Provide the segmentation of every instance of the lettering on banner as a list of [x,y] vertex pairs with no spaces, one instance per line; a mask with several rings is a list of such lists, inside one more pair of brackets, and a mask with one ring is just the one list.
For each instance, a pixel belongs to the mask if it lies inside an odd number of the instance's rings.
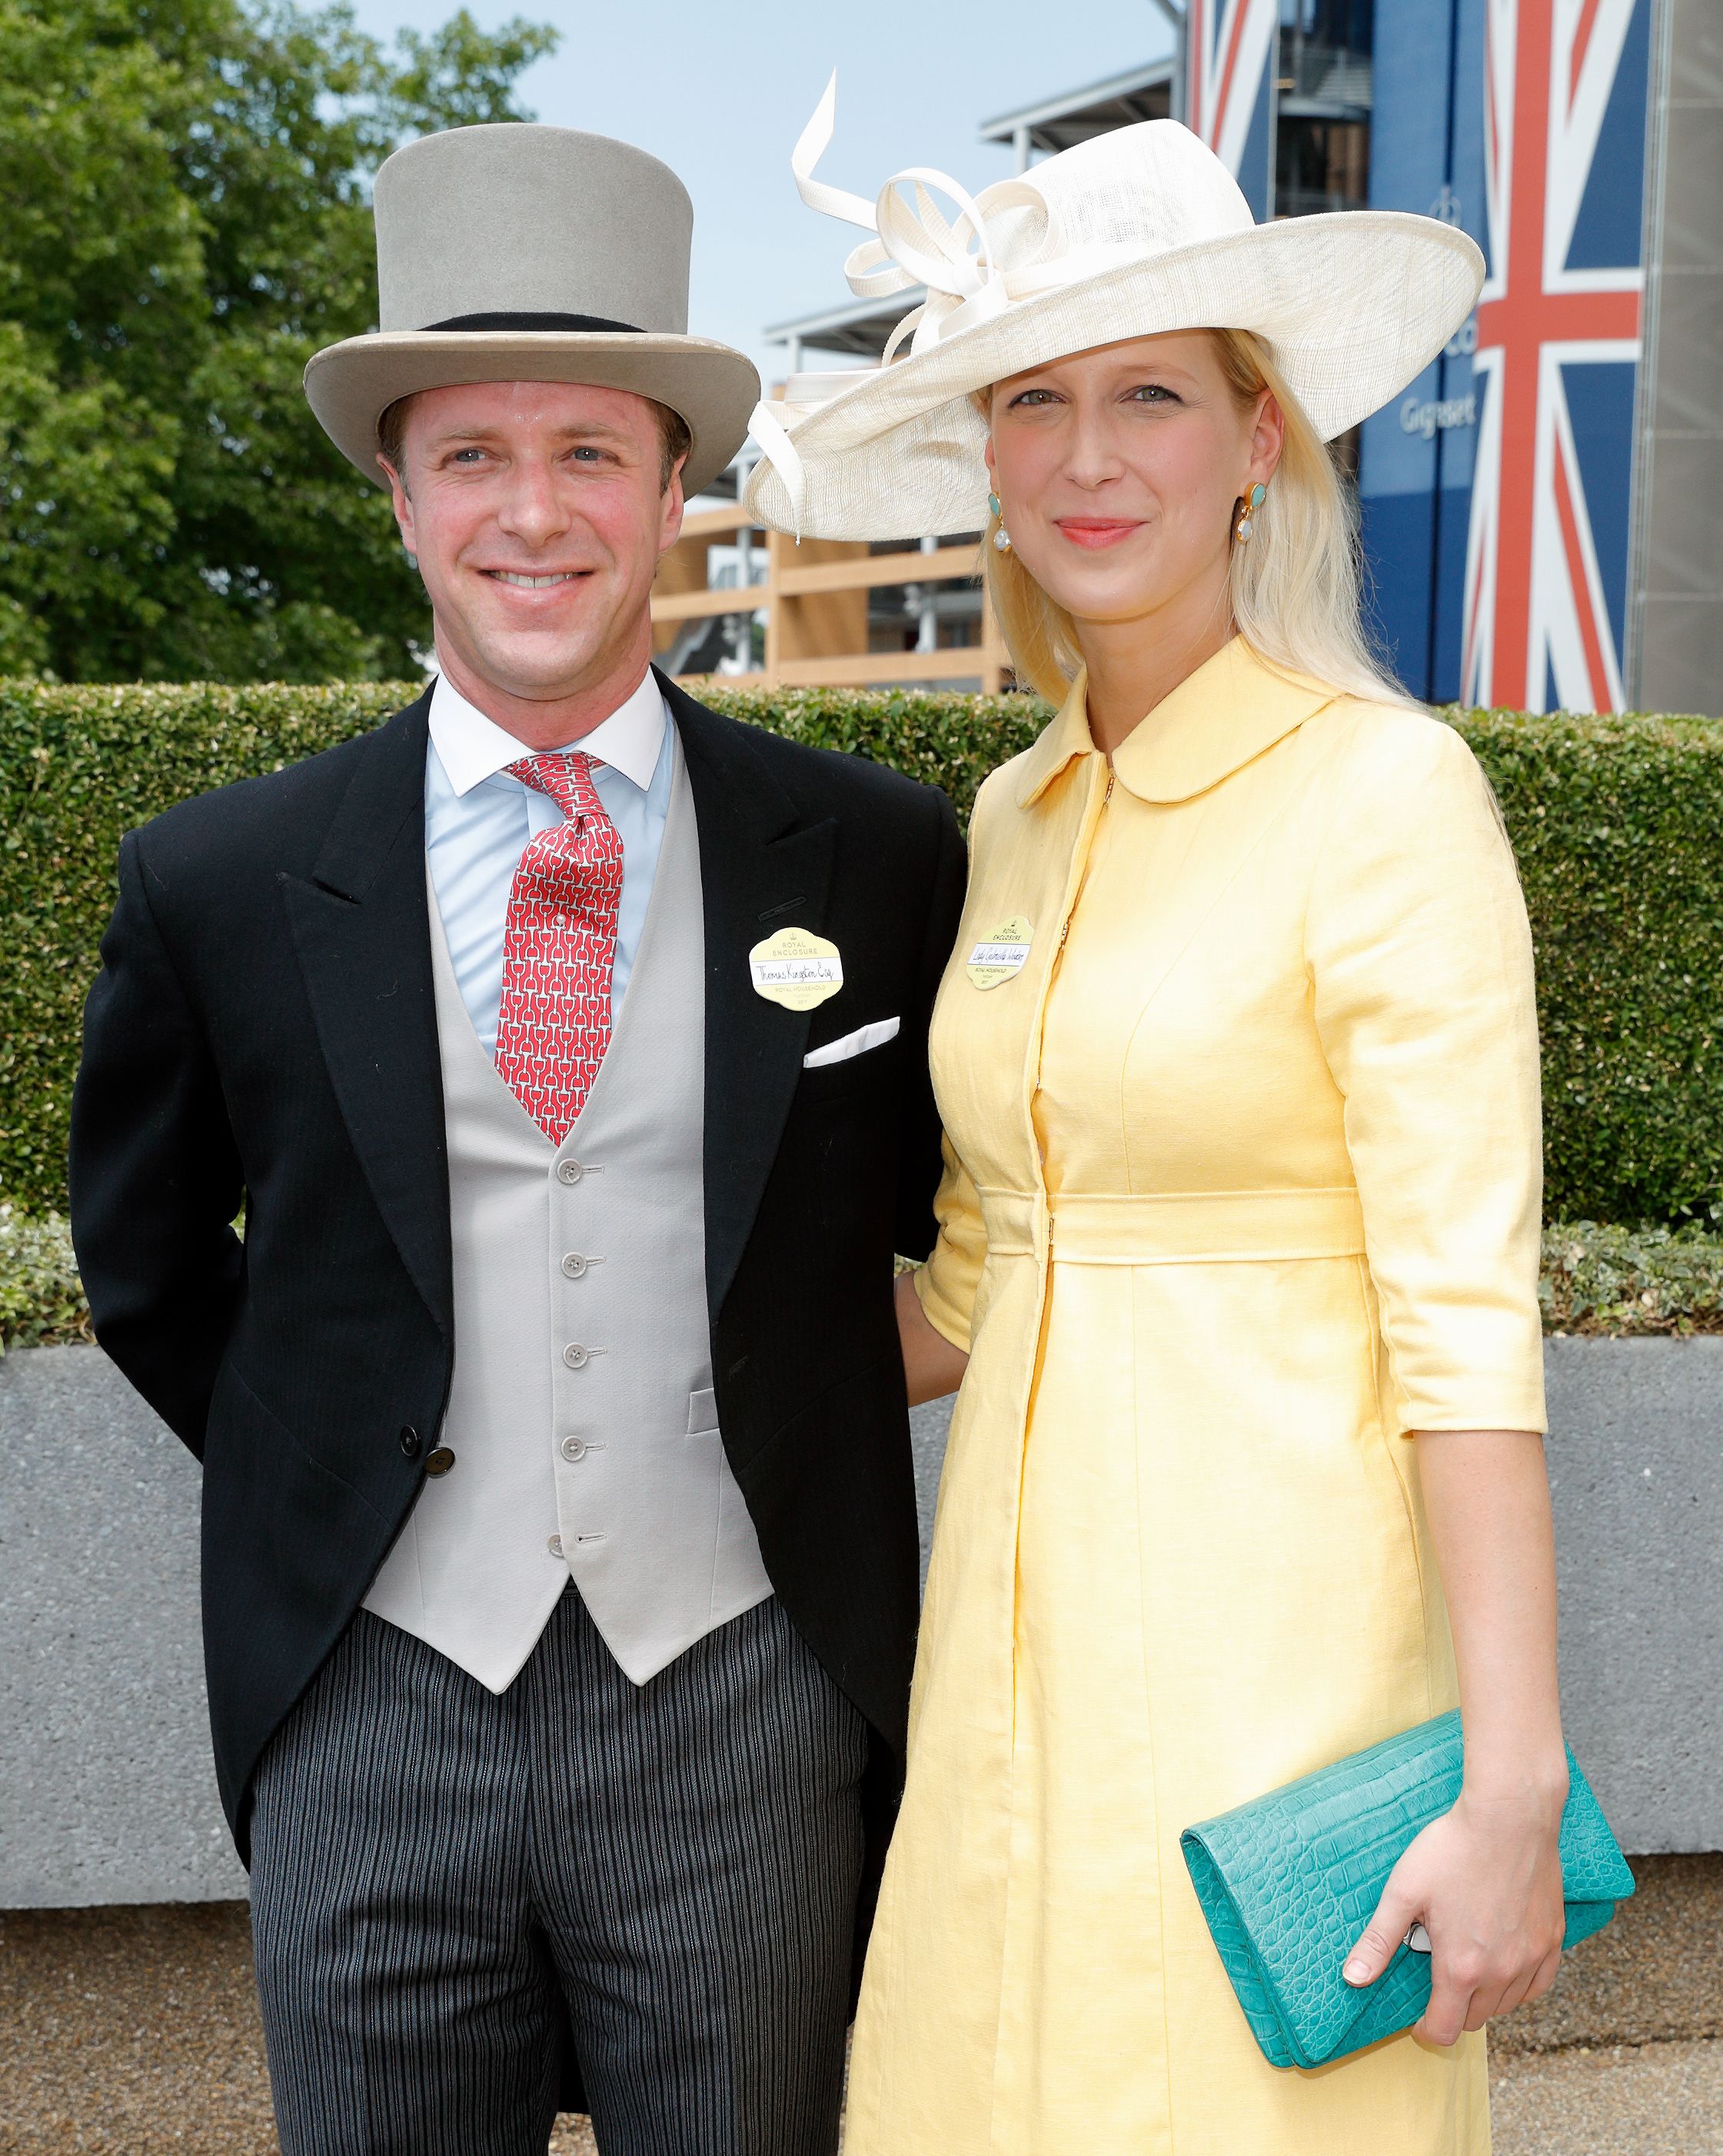
[[1399,419],[1403,432],[1431,440],[1438,431],[1477,425],[1477,393],[1470,391],[1462,397],[1435,400],[1422,400],[1414,394],[1407,396],[1399,408]]

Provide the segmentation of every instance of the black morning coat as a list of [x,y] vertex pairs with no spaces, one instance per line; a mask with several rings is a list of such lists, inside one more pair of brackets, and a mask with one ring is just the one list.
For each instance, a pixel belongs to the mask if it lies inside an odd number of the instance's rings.
[[[218,1782],[238,1845],[246,1855],[249,1785],[261,1751],[350,1623],[418,1495],[449,1399],[454,1352],[449,1187],[423,843],[428,693],[377,730],[300,764],[180,804],[123,841],[116,905],[88,1004],[69,1157],[73,1236],[101,1347],[203,1463],[202,1574],[206,1660]],[[802,747],[712,712],[659,676],[684,750],[700,835],[706,966],[705,1202],[713,1370],[725,1445],[786,1614],[871,1726],[874,1753],[864,1788],[874,1886],[899,1794],[917,1602],[918,1545],[905,1385],[892,1301],[893,1251],[920,1256],[931,1248],[940,1136],[925,1053],[931,1006],[956,932],[965,850],[946,797],[858,757]],[[828,937],[842,952],[843,988],[810,1014],[788,1011],[754,991],[749,949],[790,926]],[[898,1037],[852,1060],[804,1070],[809,1049],[895,1015]]]

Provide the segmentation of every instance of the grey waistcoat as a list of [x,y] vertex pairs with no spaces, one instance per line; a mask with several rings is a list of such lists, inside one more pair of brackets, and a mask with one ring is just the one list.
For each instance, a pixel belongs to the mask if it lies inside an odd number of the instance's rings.
[[705,942],[697,827],[679,742],[669,808],[646,921],[613,1037],[582,1112],[561,1147],[553,1148],[499,1075],[475,1036],[452,969],[433,892],[430,909],[449,1168],[456,1353],[450,1402],[438,1442],[455,1455],[448,1473],[429,1478],[365,1602],[368,1610],[419,1636],[497,1693],[507,1688],[526,1659],[571,1575],[612,1652],[633,1681],[643,1684],[700,1638],[771,1594],[752,1523],[724,1455],[712,1389],[703,1209]]

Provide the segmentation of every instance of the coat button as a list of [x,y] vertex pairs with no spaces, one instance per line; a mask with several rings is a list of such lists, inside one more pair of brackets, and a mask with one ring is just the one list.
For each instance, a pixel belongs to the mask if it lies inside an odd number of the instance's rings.
[[562,1270],[566,1276],[571,1279],[582,1278],[587,1269],[588,1260],[582,1254],[568,1254],[562,1260]]
[[438,1446],[431,1452],[425,1462],[426,1476],[439,1477],[447,1474],[455,1463],[456,1455],[452,1450],[445,1446]]
[[586,1442],[577,1436],[569,1435],[562,1440],[560,1448],[563,1457],[572,1462],[577,1462],[585,1457],[587,1449]]
[[577,1344],[569,1344],[563,1351],[563,1360],[568,1368],[577,1369],[584,1367],[590,1358],[590,1353],[585,1347]]
[[556,1172],[558,1178],[564,1185],[573,1185],[580,1181],[584,1172],[582,1164],[573,1159],[565,1159],[558,1163]]
[[417,1459],[421,1448],[420,1437],[416,1429],[410,1425],[401,1427],[398,1441],[402,1452],[409,1460]]

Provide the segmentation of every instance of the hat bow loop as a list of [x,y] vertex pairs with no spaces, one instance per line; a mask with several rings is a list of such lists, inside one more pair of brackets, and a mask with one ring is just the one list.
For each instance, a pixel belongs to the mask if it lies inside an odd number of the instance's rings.
[[[912,166],[890,176],[874,202],[813,179],[813,171],[835,133],[835,73],[791,157],[797,192],[808,207],[874,234],[854,249],[844,266],[847,280],[858,297],[879,298],[924,286],[928,297],[896,324],[881,357],[888,364],[908,336],[911,354],[920,354],[944,338],[997,318],[1015,303],[1141,256],[1141,244],[1068,244],[1057,213],[1032,177],[1002,179],[973,198],[954,178],[934,168]],[[932,198],[936,190],[957,207],[958,216],[948,221]]]
[[[907,337],[911,356],[922,354],[945,339],[1000,317],[1013,305],[1142,257],[1152,250],[1141,242],[1068,244],[1057,212],[1032,178],[1023,176],[996,182],[974,198],[949,175],[929,167],[909,167],[890,177],[873,201],[815,179],[813,173],[835,133],[835,71],[792,154],[792,168],[798,193],[810,208],[869,232],[844,262],[845,278],[857,297],[874,299],[922,288],[927,295],[897,322],[882,352],[881,365],[890,365]],[[751,430],[772,459],[788,490],[798,536],[805,509],[806,476],[801,459],[773,407],[763,402],[756,410]],[[958,215],[948,220],[933,198],[935,190],[955,204]]]

